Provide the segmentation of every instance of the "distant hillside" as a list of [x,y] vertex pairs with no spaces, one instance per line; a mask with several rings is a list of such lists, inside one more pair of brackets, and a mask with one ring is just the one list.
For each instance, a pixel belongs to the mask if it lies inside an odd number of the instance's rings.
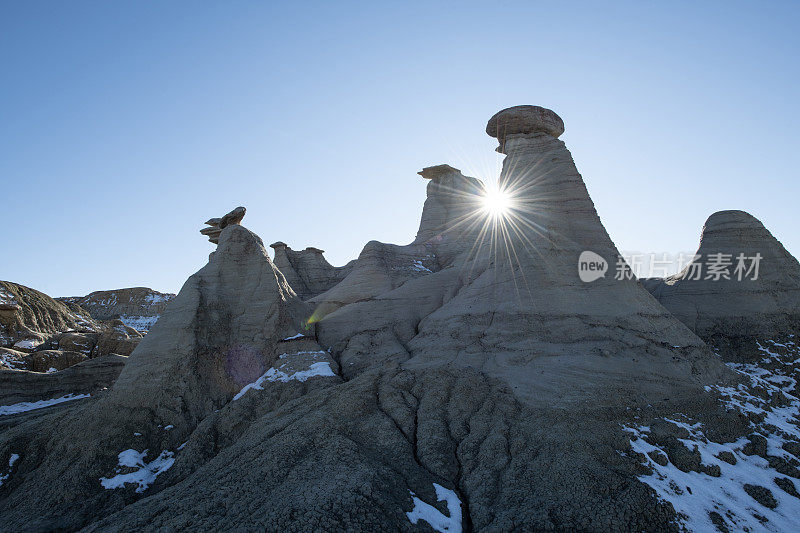
[[58,298],[58,300],[78,305],[89,313],[91,317],[100,320],[120,319],[125,325],[132,327],[141,332],[147,332],[155,323],[166,307],[167,303],[174,298],[175,294],[163,293],[144,287],[127,288],[92,292],[88,296]]

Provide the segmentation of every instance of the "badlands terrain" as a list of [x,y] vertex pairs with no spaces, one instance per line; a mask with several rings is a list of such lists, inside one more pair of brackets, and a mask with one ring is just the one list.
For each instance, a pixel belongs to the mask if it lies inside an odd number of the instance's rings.
[[[269,245],[244,226],[245,208],[208,220],[201,232],[215,246],[207,264],[190,276],[176,296],[139,288],[96,292],[87,296],[56,299],[12,282],[0,282],[0,525],[4,531],[262,530],[288,531],[800,531],[800,390],[800,264],[758,220],[742,210],[711,213],[702,232],[696,260],[672,278],[636,280],[625,265],[614,275],[621,256],[603,226],[568,149],[560,139],[565,124],[552,110],[520,105],[496,113],[485,128],[505,157],[499,184],[509,203],[504,211],[485,209],[490,187],[444,163],[420,171],[428,187],[418,233],[407,246],[368,241],[357,259],[337,268],[329,264],[318,247],[295,250],[280,240]],[[717,255],[760,257],[758,276],[696,277],[703,259]],[[610,265],[607,274],[586,282],[579,277],[579,258],[588,250]]]

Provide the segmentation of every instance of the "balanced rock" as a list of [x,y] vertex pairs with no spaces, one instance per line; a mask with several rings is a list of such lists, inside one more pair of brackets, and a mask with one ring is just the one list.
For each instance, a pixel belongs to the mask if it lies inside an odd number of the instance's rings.
[[506,138],[510,136],[527,135],[537,133],[545,133],[557,139],[564,131],[564,124],[561,118],[551,110],[539,106],[527,105],[506,108],[495,114],[489,121],[486,128],[486,133],[491,136],[497,138],[502,146]]
[[211,243],[218,244],[221,230],[230,225],[238,225],[242,220],[246,212],[246,207],[239,206],[220,218],[212,218],[205,222],[208,227],[200,230],[200,233],[207,236]]

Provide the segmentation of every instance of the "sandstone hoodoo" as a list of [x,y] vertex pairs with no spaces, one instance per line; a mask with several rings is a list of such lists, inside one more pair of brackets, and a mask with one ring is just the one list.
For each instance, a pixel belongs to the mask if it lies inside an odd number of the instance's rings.
[[[589,251],[612,266],[621,261],[563,141],[563,123],[554,112],[533,105],[498,112],[487,127],[506,156],[496,188],[445,164],[422,169],[428,191],[416,239],[406,246],[369,241],[354,262],[333,268],[316,247],[297,252],[277,241],[273,262],[259,237],[238,223],[242,217],[212,219],[204,233],[219,243],[206,266],[190,277],[134,352],[113,387],[79,402],[66,402],[41,416],[12,423],[0,436],[0,461],[16,457],[0,489],[0,523],[13,530],[226,529],[396,531],[476,531],[543,530],[642,531],[711,530],[717,523],[730,530],[797,525],[800,498],[791,495],[800,472],[800,437],[788,420],[800,412],[800,402],[772,385],[733,371],[694,333],[656,301],[636,280],[606,276],[584,282],[579,275],[579,256]],[[490,194],[503,194],[503,206],[486,209]]]
[[758,219],[743,211],[730,210],[714,213],[707,220],[703,228],[699,247],[693,259],[679,274],[663,279],[645,280],[645,284],[665,307],[701,337],[715,345],[720,341],[727,342],[737,338],[769,339],[791,333],[800,334],[800,264],[764,226]]
[[642,280],[643,285],[675,316],[711,345],[727,360],[735,362],[769,364],[770,370],[784,376],[783,382],[800,378],[800,365],[795,365],[794,341],[800,333],[800,264],[764,226],[758,219],[743,211],[730,210],[714,213],[708,218],[703,228],[699,247],[691,262],[679,273],[664,279],[654,278]]
[[218,244],[221,231],[226,227],[230,225],[236,225],[240,224],[246,212],[246,207],[239,206],[220,218],[212,218],[205,222],[208,227],[200,230],[200,233],[208,237],[210,242],[214,244]]

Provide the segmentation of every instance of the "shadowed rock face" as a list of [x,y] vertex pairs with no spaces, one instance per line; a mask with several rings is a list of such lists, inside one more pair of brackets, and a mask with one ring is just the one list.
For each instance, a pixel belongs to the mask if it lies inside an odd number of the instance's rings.
[[274,250],[274,262],[276,266],[284,275],[286,280],[295,292],[301,299],[306,300],[323,293],[341,281],[352,270],[352,262],[342,267],[332,267],[323,256],[324,251],[313,247],[309,247],[301,251],[295,251],[282,242],[277,242],[270,245]]
[[[416,531],[408,516],[418,498],[449,514],[437,498],[434,483],[451,492],[460,504],[466,531],[530,530],[675,531],[675,513],[636,478],[645,473],[622,427],[682,412],[735,441],[743,436],[743,422],[703,386],[737,381],[695,335],[657,303],[637,282],[602,278],[587,284],[578,278],[578,256],[590,249],[614,266],[618,253],[602,226],[566,146],[550,133],[522,123],[519,132],[503,134],[503,150],[507,155],[500,181],[515,202],[505,224],[480,210],[483,184],[449,167],[423,171],[431,181],[417,239],[406,247],[370,241],[342,280],[304,303],[290,285],[304,281],[289,252],[272,263],[258,237],[238,224],[224,228],[207,266],[191,277],[135,352],[111,390],[70,410],[40,416],[0,433],[0,464],[13,453],[20,457],[0,491],[0,524],[16,530],[256,529],[289,530]],[[113,485],[118,476],[131,472],[120,451],[143,452],[153,475],[145,485]],[[289,283],[277,263],[294,272]]]
[[[642,280],[645,287],[674,315],[704,339],[719,349],[727,357],[736,359],[744,353],[752,353],[753,341],[782,338],[789,334],[800,334],[800,264],[764,226],[758,219],[743,211],[730,210],[714,213],[706,221],[695,258],[682,272],[668,278]],[[707,267],[716,258],[728,264],[729,279],[713,275]],[[755,256],[759,256],[757,277],[755,271],[748,271],[753,265]],[[744,270],[737,272],[739,254],[743,256]]]

